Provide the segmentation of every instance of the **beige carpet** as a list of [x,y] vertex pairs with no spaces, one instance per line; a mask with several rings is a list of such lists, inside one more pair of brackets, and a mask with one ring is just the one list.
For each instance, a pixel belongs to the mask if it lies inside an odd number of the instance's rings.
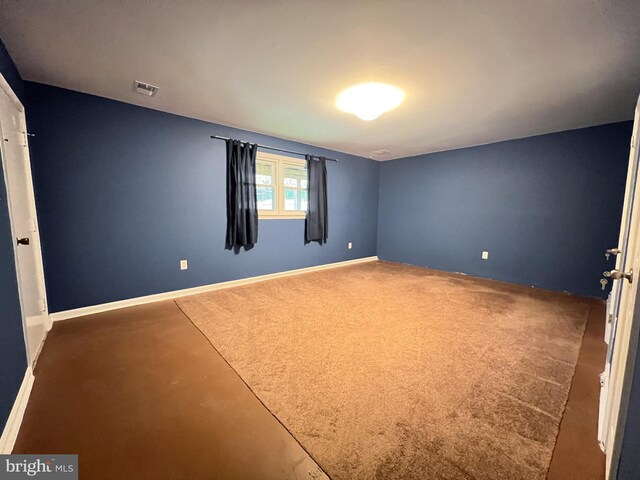
[[543,479],[548,469],[591,302],[580,298],[386,262],[373,262],[269,281],[180,299],[178,305],[266,405],[334,480],[361,479],[462,479],[512,480]]

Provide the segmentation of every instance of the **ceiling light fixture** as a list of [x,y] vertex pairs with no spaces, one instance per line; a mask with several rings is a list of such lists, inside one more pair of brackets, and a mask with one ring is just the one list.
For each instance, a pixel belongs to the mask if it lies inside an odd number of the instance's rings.
[[394,109],[402,103],[405,97],[405,93],[399,88],[392,85],[376,82],[367,82],[352,86],[342,91],[336,99],[336,105],[338,109],[345,112],[354,114],[359,118],[366,121],[370,121],[379,117],[384,113]]

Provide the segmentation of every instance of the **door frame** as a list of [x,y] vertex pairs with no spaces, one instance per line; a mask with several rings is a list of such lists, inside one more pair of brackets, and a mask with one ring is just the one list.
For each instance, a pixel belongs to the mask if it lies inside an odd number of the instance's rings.
[[[12,241],[14,260],[18,290],[25,347],[28,363],[31,367],[35,366],[37,359],[46,339],[46,335],[31,358],[23,296],[21,285],[20,268],[16,242]],[[12,240],[16,238],[14,214],[7,170],[7,160],[5,150],[4,141],[0,141],[0,160],[2,164],[4,185],[7,196],[7,202]],[[24,133],[26,148],[29,149],[28,140],[25,109],[21,102],[2,74],[0,72],[0,89],[7,94],[20,113],[20,126]],[[36,261],[36,273],[43,290],[45,305],[44,314],[48,320],[45,326],[46,333],[52,328],[52,322],[48,310],[46,287],[40,241],[37,241],[38,248],[36,254],[39,261]],[[34,191],[32,187],[29,192],[30,202],[33,206],[35,229],[34,235],[39,236],[39,229]],[[30,164],[27,172],[29,184],[33,186]]]
[[[606,379],[608,385],[607,414],[608,424],[603,426],[610,431],[606,438],[606,480],[615,480],[617,476],[626,423],[640,335],[640,289],[637,289],[634,297],[627,300],[628,304],[633,306],[633,314],[631,318],[624,318],[624,324],[619,323],[620,316],[625,314],[618,305],[617,318],[613,319],[615,331],[615,344],[610,369],[610,377]],[[630,145],[629,165],[627,183],[627,193],[633,188],[633,202],[624,202],[621,233],[629,222],[630,233],[635,230],[634,238],[640,238],[640,171],[633,172],[632,166],[636,163],[640,150],[637,144],[640,131],[640,96],[635,111],[635,120]],[[640,256],[640,246],[633,245],[627,241],[628,245],[619,245],[618,248],[625,248],[622,258],[618,257],[615,268],[623,271],[628,268],[626,260],[630,255]],[[640,281],[640,272],[634,271],[634,282]],[[617,288],[622,289],[622,283],[627,281],[619,278]],[[629,217],[629,208],[634,212]]]

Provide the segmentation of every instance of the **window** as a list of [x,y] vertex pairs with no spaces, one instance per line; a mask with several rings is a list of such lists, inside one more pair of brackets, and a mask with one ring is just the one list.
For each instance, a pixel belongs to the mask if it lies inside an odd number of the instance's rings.
[[279,218],[305,218],[307,207],[307,172],[306,161],[280,155],[258,152],[256,163],[256,182],[258,211],[260,219]]

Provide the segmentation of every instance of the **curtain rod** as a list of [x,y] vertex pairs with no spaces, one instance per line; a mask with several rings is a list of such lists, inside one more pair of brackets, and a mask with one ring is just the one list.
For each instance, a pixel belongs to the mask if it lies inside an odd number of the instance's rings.
[[[308,154],[279,148],[258,144],[256,144],[258,148],[266,149],[276,151],[298,155],[304,156]],[[221,140],[227,141],[225,140],[231,140],[230,138],[216,135],[212,135],[211,138]],[[322,157],[329,161],[332,161],[337,163],[339,162],[337,159]],[[320,157],[317,155],[311,155],[314,157]],[[242,142],[245,143],[252,143],[250,142]]]

